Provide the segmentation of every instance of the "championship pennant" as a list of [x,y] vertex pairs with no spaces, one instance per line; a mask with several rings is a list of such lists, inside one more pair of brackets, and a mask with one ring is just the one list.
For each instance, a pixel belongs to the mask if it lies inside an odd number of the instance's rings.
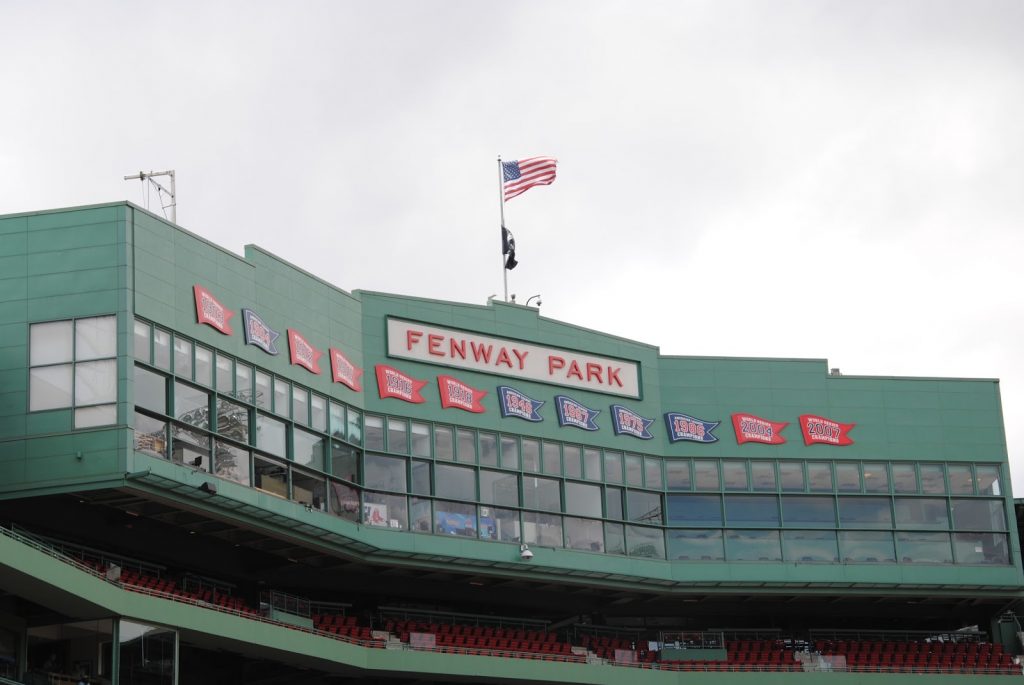
[[339,350],[335,348],[329,348],[330,357],[332,372],[332,378],[334,382],[344,384],[356,392],[360,392],[362,389],[359,380],[363,373],[362,369],[356,366]]
[[706,443],[716,442],[718,438],[713,434],[713,430],[720,425],[720,421],[706,421],[680,413],[670,412],[665,414],[665,418],[670,442],[687,441]]
[[732,419],[738,444],[743,444],[747,442],[753,442],[767,444],[782,444],[787,441],[780,433],[787,426],[789,422],[775,422],[753,415],[736,413],[732,415]]
[[379,394],[379,398],[394,398],[413,403],[422,403],[426,401],[419,392],[428,384],[426,380],[415,379],[388,365],[378,364],[375,368]]
[[509,386],[498,386],[499,408],[503,418],[514,417],[533,422],[539,422],[543,420],[539,413],[539,409],[544,405],[544,401],[535,400]]
[[853,441],[847,433],[855,427],[855,423],[846,424],[836,422],[824,417],[804,414],[800,416],[800,423],[805,445],[820,443],[841,446],[853,445]]
[[570,426],[589,431],[595,431],[599,429],[595,420],[600,411],[585,406],[569,397],[562,395],[556,395],[555,399],[559,424],[563,427]]
[[488,392],[473,388],[453,377],[440,374],[437,378],[442,408],[455,408],[474,413],[484,413],[485,409],[480,401]]
[[621,405],[611,405],[611,410],[613,429],[614,435],[628,435],[646,440],[652,439],[653,436],[648,429],[655,419],[648,419],[641,416],[635,412]]
[[287,331],[290,353],[290,363],[294,365],[298,365],[315,374],[320,374],[321,370],[318,362],[323,353],[315,348],[296,330],[288,328]]
[[225,307],[205,288],[195,283],[193,288],[197,319],[198,324],[205,324],[226,335],[232,335],[233,332],[229,322],[230,318],[234,316],[235,312]]
[[242,309],[244,328],[244,336],[246,344],[255,346],[272,355],[277,355],[278,353],[275,343],[280,334],[268,325],[253,311],[249,309]]

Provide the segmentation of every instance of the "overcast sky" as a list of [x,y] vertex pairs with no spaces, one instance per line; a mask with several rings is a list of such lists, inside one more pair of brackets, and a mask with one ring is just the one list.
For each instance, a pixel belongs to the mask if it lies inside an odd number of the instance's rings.
[[546,316],[659,345],[664,354],[826,358],[846,374],[999,377],[1017,493],[1024,494],[1024,268],[1024,2],[1013,1],[672,2],[37,2],[0,0],[0,214],[119,200],[146,204],[142,185],[121,178],[141,170],[177,170],[178,224],[238,253],[252,242],[347,290],[376,290],[481,304],[502,290],[496,157],[557,156],[558,180],[508,201],[505,218],[517,241],[519,263],[508,283],[521,302],[540,292]]

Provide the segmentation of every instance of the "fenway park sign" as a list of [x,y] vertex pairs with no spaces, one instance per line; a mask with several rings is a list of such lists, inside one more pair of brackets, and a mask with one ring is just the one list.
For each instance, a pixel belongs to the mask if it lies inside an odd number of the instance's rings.
[[639,398],[639,365],[635,362],[597,356],[565,349],[545,347],[514,340],[493,337],[393,318],[387,320],[388,356],[581,389],[624,397]]

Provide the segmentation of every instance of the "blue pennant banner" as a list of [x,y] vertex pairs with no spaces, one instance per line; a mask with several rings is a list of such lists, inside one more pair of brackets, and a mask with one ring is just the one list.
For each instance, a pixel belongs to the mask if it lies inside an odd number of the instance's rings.
[[544,405],[545,401],[534,400],[523,393],[508,386],[498,386],[500,414],[504,418],[514,417],[533,422],[540,422],[544,419],[539,413],[540,408]]
[[569,397],[562,395],[555,395],[558,419],[560,426],[571,426],[590,431],[598,431],[598,427],[595,420],[600,411],[585,406]]
[[680,413],[669,412],[665,414],[670,442],[687,441],[707,443],[717,442],[718,438],[711,432],[720,425],[721,421],[706,421]]
[[655,419],[648,419],[643,417],[626,407],[619,405],[611,405],[611,410],[613,425],[613,430],[616,435],[628,435],[646,440],[652,439],[653,436],[648,429]]
[[256,313],[249,309],[242,309],[244,325],[244,336],[246,344],[257,346],[269,354],[274,355],[279,353],[274,343],[280,334],[268,326]]

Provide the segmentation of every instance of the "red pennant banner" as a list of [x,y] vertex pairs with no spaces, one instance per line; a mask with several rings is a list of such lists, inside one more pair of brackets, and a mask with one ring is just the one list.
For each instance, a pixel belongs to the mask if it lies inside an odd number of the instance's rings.
[[804,414],[800,416],[800,424],[805,444],[809,445],[819,443],[841,446],[853,445],[853,441],[847,433],[855,427],[856,423],[840,423],[824,417]]
[[359,393],[362,389],[359,380],[363,373],[362,369],[356,366],[339,350],[335,348],[329,348],[333,381],[344,384]]
[[748,442],[754,442],[768,444],[782,444],[787,441],[781,434],[782,430],[787,426],[789,422],[774,422],[757,416],[745,414],[731,414],[738,445]]
[[318,362],[323,353],[314,347],[299,333],[293,329],[287,329],[290,352],[290,364],[302,366],[314,374],[320,374],[321,372]]
[[209,325],[224,335],[232,335],[233,331],[229,323],[230,318],[234,316],[235,312],[226,308],[205,288],[195,283],[193,289],[198,323]]
[[380,398],[396,398],[412,403],[422,403],[426,401],[419,392],[427,385],[428,381],[415,379],[387,365],[376,365],[375,370]]
[[437,377],[442,407],[447,408],[456,408],[475,413],[484,413],[485,409],[480,401],[488,392],[473,388],[450,376],[441,375]]

